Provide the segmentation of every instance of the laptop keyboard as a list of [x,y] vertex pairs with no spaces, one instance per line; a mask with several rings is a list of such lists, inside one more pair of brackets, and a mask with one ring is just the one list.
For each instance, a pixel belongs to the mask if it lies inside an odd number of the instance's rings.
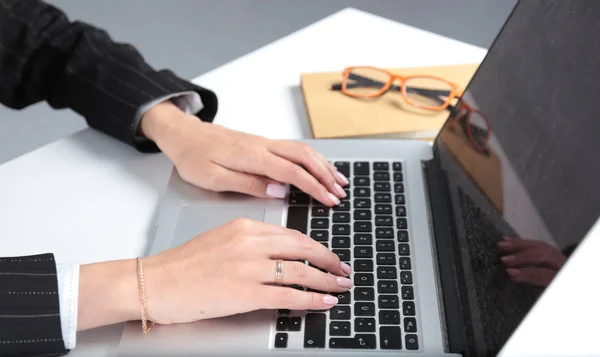
[[[416,351],[420,349],[418,334],[419,330],[412,271],[412,262],[402,162],[360,162],[339,161],[334,163],[338,170],[350,179],[350,184],[345,188],[347,195],[337,207],[331,208],[325,206],[294,187],[290,189],[287,227],[303,232],[330,249],[353,268],[352,277],[354,285],[348,292],[336,294],[340,302],[328,311],[293,312],[288,310],[278,310],[274,348],[333,349],[371,349]],[[296,289],[304,290],[303,286],[295,286]]]

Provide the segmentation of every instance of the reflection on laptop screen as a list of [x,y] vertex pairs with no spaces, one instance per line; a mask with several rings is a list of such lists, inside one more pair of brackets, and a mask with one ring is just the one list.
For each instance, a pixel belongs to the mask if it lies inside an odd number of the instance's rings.
[[[548,1],[534,0],[520,2],[497,39],[438,138],[435,146],[447,179],[455,225],[456,241],[464,278],[459,289],[463,299],[463,314],[469,329],[469,345],[481,353],[496,353],[504,344],[598,218],[600,214],[600,139],[599,98],[600,94],[600,1]],[[507,241],[504,236],[516,238]]]

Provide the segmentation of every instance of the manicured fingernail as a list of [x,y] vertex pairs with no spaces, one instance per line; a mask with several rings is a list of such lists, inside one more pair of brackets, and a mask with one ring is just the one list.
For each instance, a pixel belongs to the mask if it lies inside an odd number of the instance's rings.
[[508,242],[501,241],[497,243],[497,245],[503,248],[507,248],[510,247],[511,244]]
[[336,176],[345,184],[343,185],[347,185],[349,184],[349,180],[341,173],[338,171],[336,171]]
[[339,299],[333,296],[327,295],[323,297],[323,301],[325,304],[334,305],[338,303]]
[[337,280],[338,285],[341,287],[345,288],[349,288],[353,286],[352,280],[348,279],[349,278],[338,277]]
[[335,196],[332,193],[328,192],[327,191],[327,195],[329,199],[333,204],[338,205],[340,204],[340,200]]
[[347,196],[344,190],[339,184],[335,183],[334,186],[337,193],[339,197],[345,198]]
[[514,255],[507,255],[509,256],[505,256],[501,257],[501,260],[504,262],[509,262],[515,259]]
[[349,276],[350,275],[352,271],[351,267],[347,264],[342,262],[341,264],[341,268],[344,273]]
[[284,198],[287,192],[287,189],[285,185],[279,184],[269,184],[267,185],[266,194],[269,196],[279,198]]
[[511,276],[516,276],[520,274],[520,270],[516,269],[509,268],[508,270],[507,268],[507,273]]

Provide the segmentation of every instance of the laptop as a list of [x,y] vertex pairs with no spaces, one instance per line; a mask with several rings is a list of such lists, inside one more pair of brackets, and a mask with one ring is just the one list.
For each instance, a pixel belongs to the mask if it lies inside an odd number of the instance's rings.
[[[243,195],[207,192],[188,185],[174,171],[158,217],[158,225],[149,255],[179,245],[201,232],[240,217],[282,225],[301,231],[329,248],[352,266],[354,286],[348,293],[339,294],[339,304],[328,311],[265,310],[182,325],[155,326],[149,335],[143,335],[138,322],[126,324],[119,350],[120,355],[279,356],[480,356],[497,354],[571,256],[600,215],[600,151],[598,98],[600,94],[600,38],[589,34],[600,33],[600,3],[592,0],[574,2],[529,0],[517,4],[458,103],[449,106],[449,117],[432,145],[416,140],[306,140],[350,179],[349,196],[331,210],[292,187],[285,200],[251,198]],[[511,249],[502,248],[500,242],[508,243]]]

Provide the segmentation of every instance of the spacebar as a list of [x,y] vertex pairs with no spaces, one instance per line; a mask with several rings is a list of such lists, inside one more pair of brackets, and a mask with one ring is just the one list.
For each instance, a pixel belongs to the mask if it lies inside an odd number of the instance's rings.
[[297,230],[304,234],[307,234],[308,216],[308,206],[290,206],[288,209],[288,214],[286,227],[290,229]]

